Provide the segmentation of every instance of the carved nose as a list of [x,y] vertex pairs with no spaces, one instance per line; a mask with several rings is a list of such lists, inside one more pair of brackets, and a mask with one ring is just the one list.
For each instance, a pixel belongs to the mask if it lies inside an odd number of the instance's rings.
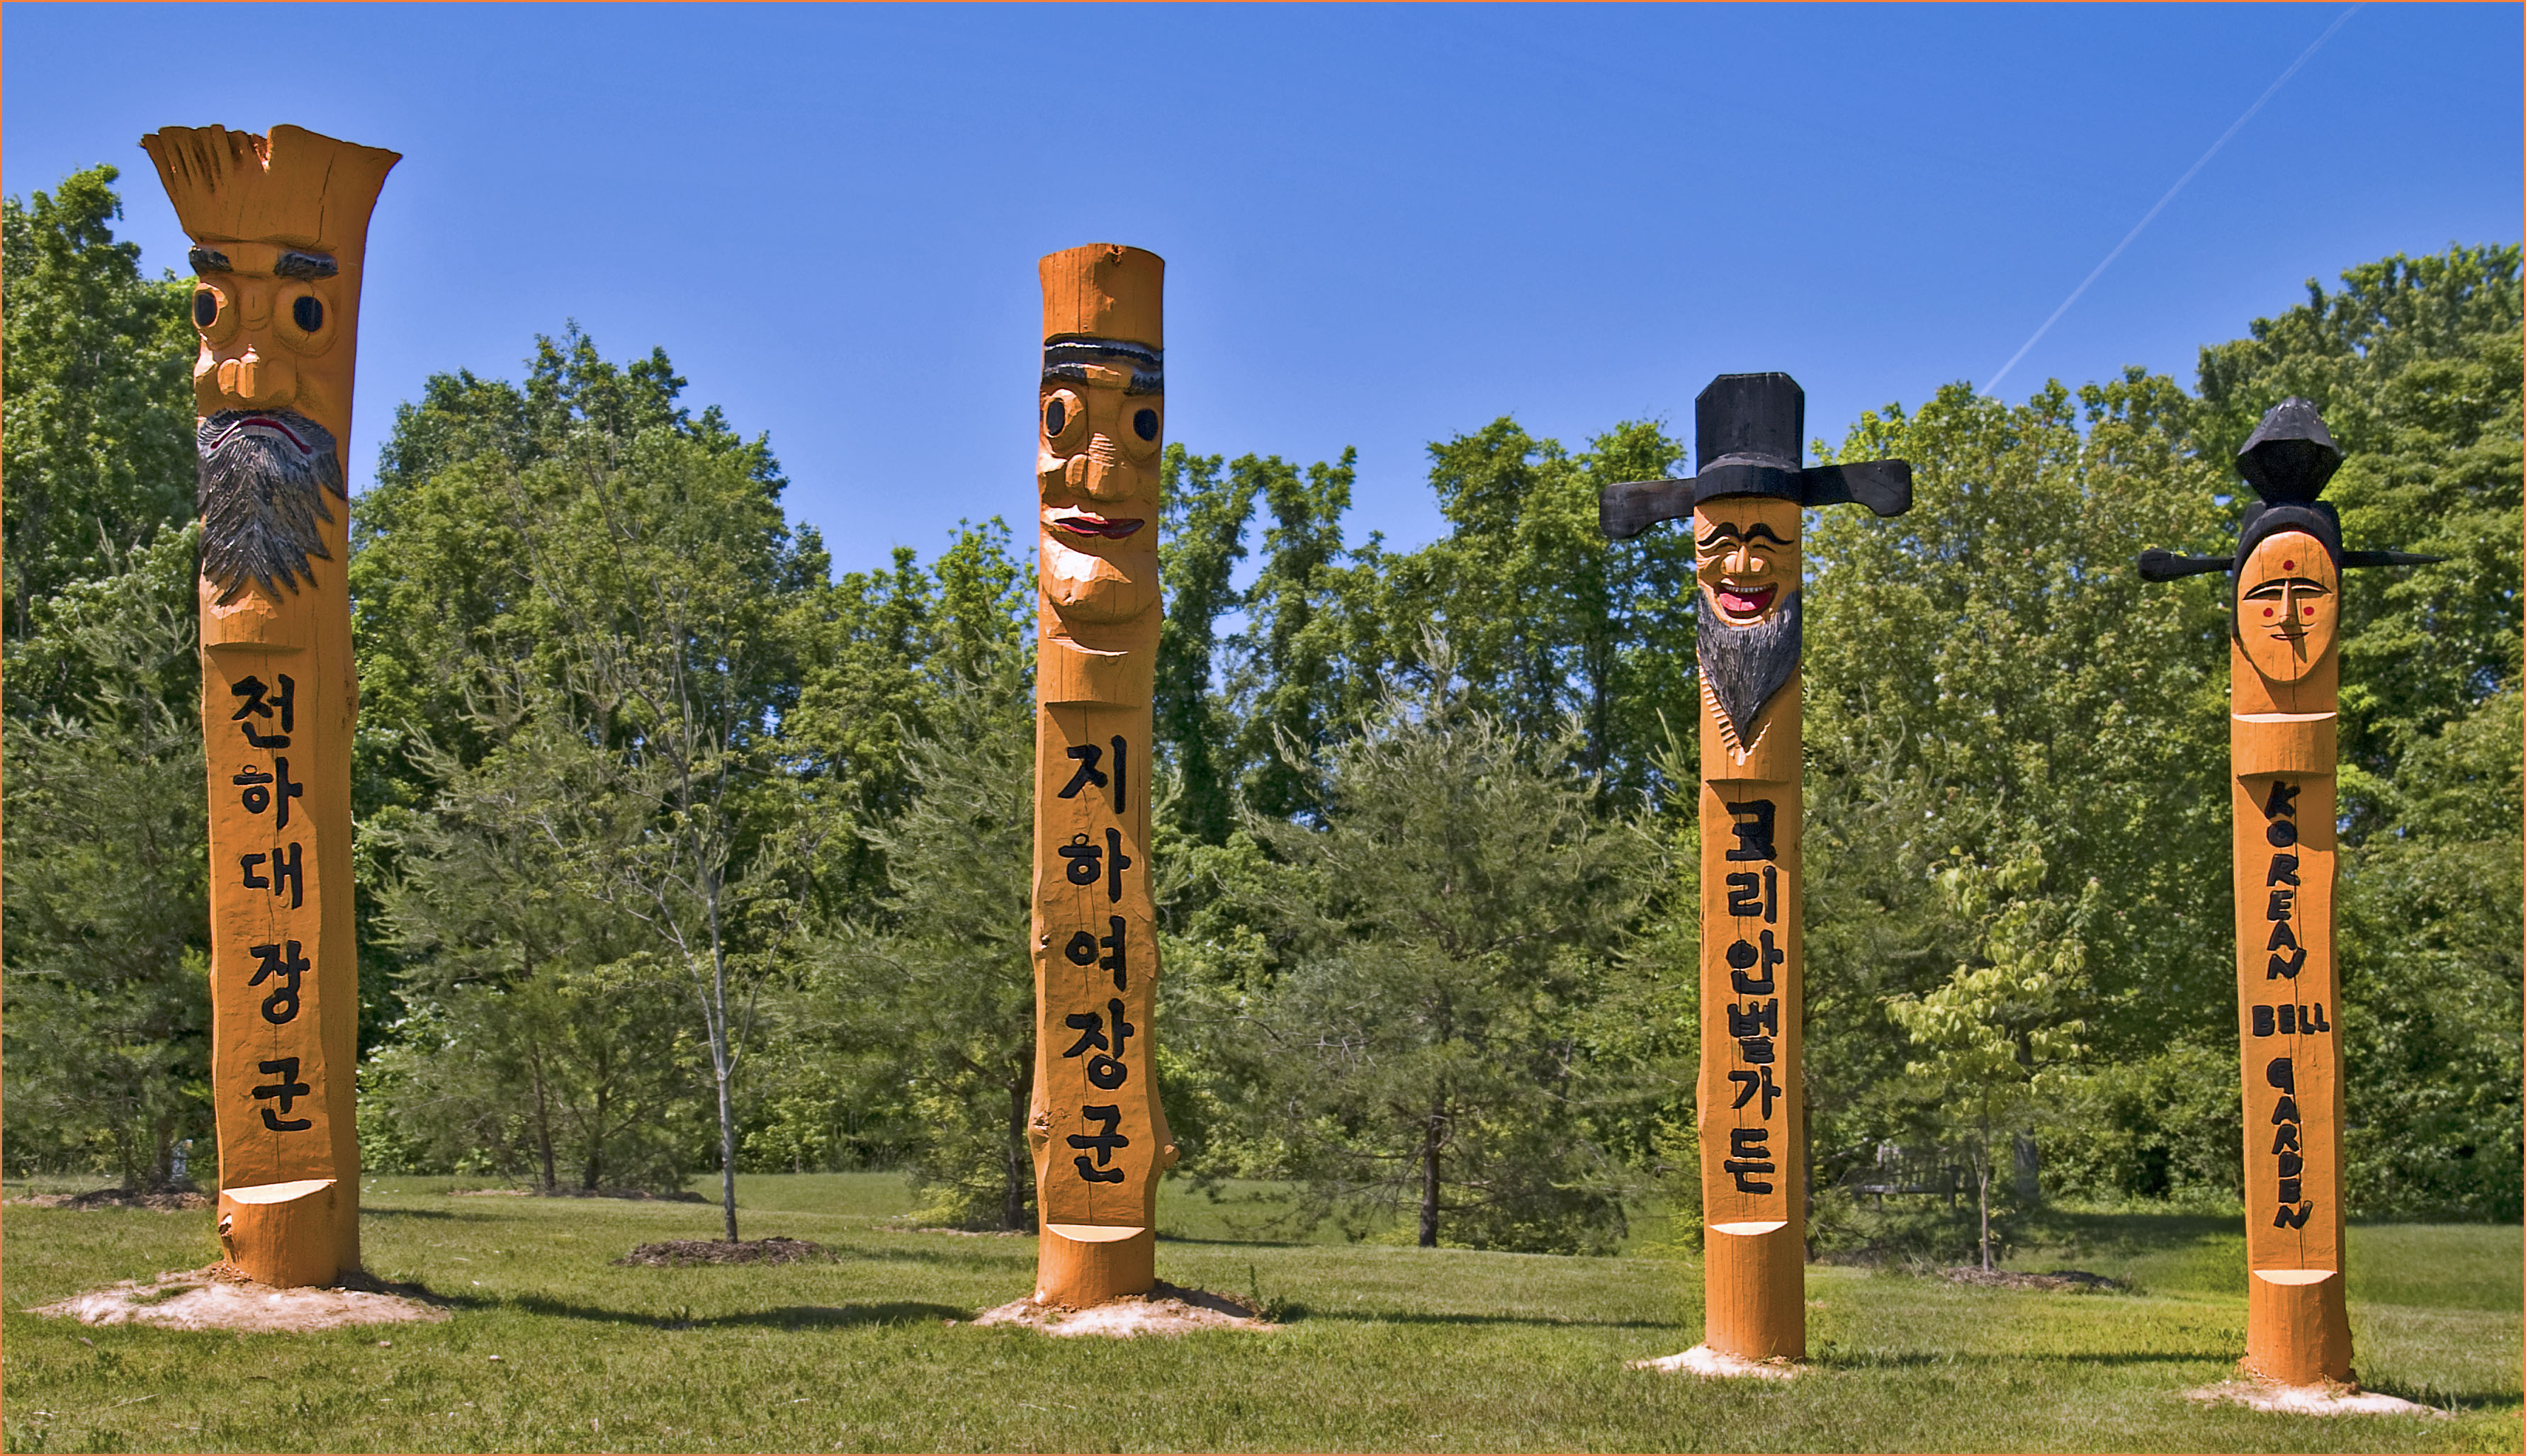
[[250,349],[245,355],[220,363],[218,374],[221,393],[248,405],[278,407],[290,403],[294,397],[294,372],[278,360],[266,358]]
[[1132,468],[1123,462],[1112,458],[1102,449],[1093,449],[1074,463],[1074,471],[1084,464],[1084,479],[1076,481],[1090,497],[1101,501],[1122,499],[1131,495],[1136,484]]

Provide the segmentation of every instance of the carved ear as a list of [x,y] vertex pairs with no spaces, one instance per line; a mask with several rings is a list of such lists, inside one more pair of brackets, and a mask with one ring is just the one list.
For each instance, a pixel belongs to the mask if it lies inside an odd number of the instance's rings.
[[1842,465],[1814,467],[1801,472],[1805,506],[1818,506],[1848,503],[1862,504],[1883,519],[1901,515],[1911,507],[1912,470],[1909,461],[1891,459]]
[[2233,564],[2230,558],[2187,555],[2151,548],[2139,553],[2138,570],[2144,580],[2166,581],[2193,576],[2229,570]]
[[1611,539],[1628,539],[1654,524],[1692,515],[1692,481],[1670,479],[1610,484],[1600,490],[1599,512],[1600,531]]

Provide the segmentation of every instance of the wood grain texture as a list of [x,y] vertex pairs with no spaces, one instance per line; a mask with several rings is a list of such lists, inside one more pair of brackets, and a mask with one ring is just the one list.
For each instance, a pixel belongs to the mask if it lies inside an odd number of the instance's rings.
[[[243,586],[199,580],[203,708],[210,803],[212,1078],[220,1155],[219,1237],[229,1259],[260,1281],[282,1286],[328,1282],[359,1266],[355,1064],[359,1004],[351,852],[350,753],[357,707],[345,576],[349,500],[330,495],[306,581]],[[213,127],[165,129],[143,140],[187,233],[212,264],[198,276],[197,407],[203,418],[240,412],[257,420],[312,421],[338,441],[348,441],[362,264],[370,213],[394,154],[281,126],[266,136]]]
[[2337,858],[2335,747],[2339,707],[2338,578],[2325,546],[2310,534],[2284,530],[2258,542],[2235,579],[2238,633],[2232,644],[2232,784],[2239,1014],[2245,1121],[2244,1157],[2249,1297],[2246,1367],[2267,1378],[2295,1384],[2352,1379],[2351,1344],[2344,1292],[2341,1147],[2342,1090],[2334,910]]
[[[1704,1205],[1705,1344],[1722,1353],[1755,1361],[1805,1354],[1803,1291],[1805,1139],[1802,1097],[1801,675],[1794,669],[1745,725],[1733,724],[1720,704],[1706,670],[1700,674],[1700,1062],[1696,1100]],[[1796,502],[1749,496],[1703,502],[1693,521],[1704,623],[1757,626],[1778,614],[1800,579],[1799,508]],[[1750,611],[1723,603],[1761,603]]]
[[1033,938],[1037,996],[1036,1082],[1030,1121],[1040,1224],[1036,1300],[1083,1309],[1153,1286],[1156,1184],[1177,1154],[1154,1085],[1155,919],[1150,889],[1149,806],[1154,674],[1160,622],[1157,568],[1158,472],[1164,402],[1159,355],[1163,262],[1141,250],[1097,243],[1042,259],[1046,362],[1038,396],[1039,594]]

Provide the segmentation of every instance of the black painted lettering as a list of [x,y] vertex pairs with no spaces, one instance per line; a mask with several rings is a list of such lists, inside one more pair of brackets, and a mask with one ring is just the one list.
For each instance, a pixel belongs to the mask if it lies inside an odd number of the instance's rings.
[[1083,744],[1069,747],[1066,751],[1068,757],[1079,762],[1079,766],[1057,796],[1065,799],[1077,797],[1086,786],[1105,787],[1109,781],[1108,776],[1098,768],[1104,750],[1094,745]]
[[249,953],[258,959],[259,967],[248,982],[249,987],[262,984],[270,978],[277,982],[261,1006],[262,1016],[273,1025],[286,1025],[295,1019],[300,1009],[302,978],[313,964],[301,954],[301,942],[292,938],[284,942],[249,946]]
[[2261,810],[2268,819],[2282,817],[2295,817],[2297,797],[2301,786],[2275,779]]
[[254,1086],[250,1091],[256,1100],[278,1100],[278,1112],[269,1106],[261,1109],[262,1119],[269,1130],[287,1131],[307,1130],[313,1127],[312,1119],[286,1119],[295,1100],[312,1095],[312,1087],[298,1079],[300,1059],[295,1056],[258,1062],[258,1069],[262,1074],[279,1079],[275,1084]]
[[1755,861],[1776,861],[1776,804],[1769,798],[1737,802],[1727,802],[1725,806],[1732,818],[1731,828],[1738,842],[1724,857],[1731,862]]
[[2277,853],[2272,856],[2267,872],[2266,885],[2282,885],[2299,886],[2300,882],[2298,874],[2299,859],[2296,854]]

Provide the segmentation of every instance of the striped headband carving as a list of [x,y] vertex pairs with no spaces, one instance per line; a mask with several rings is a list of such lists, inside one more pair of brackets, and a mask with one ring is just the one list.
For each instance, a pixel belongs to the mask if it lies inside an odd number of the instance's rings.
[[1079,335],[1058,335],[1044,342],[1043,377],[1083,383],[1088,382],[1087,365],[1126,365],[1132,373],[1124,393],[1128,395],[1163,395],[1163,351],[1125,341]]

